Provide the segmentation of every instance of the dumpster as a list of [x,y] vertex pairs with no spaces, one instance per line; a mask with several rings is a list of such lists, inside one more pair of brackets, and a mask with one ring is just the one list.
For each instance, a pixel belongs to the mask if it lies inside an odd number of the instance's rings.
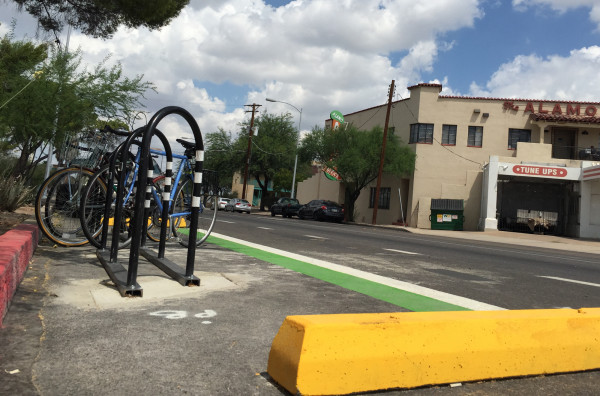
[[463,214],[464,210],[464,200],[460,199],[431,199],[431,211],[430,218],[432,230],[463,230],[464,216]]

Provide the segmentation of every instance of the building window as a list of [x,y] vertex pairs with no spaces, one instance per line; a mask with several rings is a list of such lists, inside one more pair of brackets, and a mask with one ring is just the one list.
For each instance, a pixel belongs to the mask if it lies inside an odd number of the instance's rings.
[[410,124],[410,139],[409,143],[421,143],[432,144],[433,140],[433,124],[417,123],[419,124]]
[[444,124],[442,127],[442,145],[456,145],[456,140],[457,126],[455,125],[448,125]]
[[510,128],[508,136],[508,149],[517,149],[517,142],[531,142],[531,130],[523,129],[516,129]]
[[[382,187],[380,190],[378,209],[389,209],[390,206],[391,188],[387,187],[387,188]],[[376,193],[376,188],[372,186],[370,193],[369,208],[374,208],[375,197]]]
[[468,129],[468,137],[467,146],[472,147],[482,147],[483,131],[483,127],[481,126],[469,126]]

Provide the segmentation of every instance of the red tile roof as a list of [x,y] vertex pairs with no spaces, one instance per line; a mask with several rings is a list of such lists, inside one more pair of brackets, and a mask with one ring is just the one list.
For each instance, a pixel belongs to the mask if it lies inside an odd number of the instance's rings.
[[534,113],[530,114],[530,119],[537,121],[565,122],[577,123],[596,124],[600,124],[600,117],[596,117],[577,115],[556,115],[541,113]]

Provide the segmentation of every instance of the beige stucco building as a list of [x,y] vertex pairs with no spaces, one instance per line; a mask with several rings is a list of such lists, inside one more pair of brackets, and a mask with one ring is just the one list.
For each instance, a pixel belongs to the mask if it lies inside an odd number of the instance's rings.
[[[420,84],[409,87],[410,97],[392,104],[389,129],[416,152],[415,172],[402,178],[384,174],[377,218],[377,224],[406,223],[409,227],[437,228],[437,222],[452,221],[451,216],[434,215],[431,221],[432,200],[449,199],[463,202],[464,230],[482,230],[491,229],[526,230],[578,237],[600,239],[600,154],[595,148],[600,146],[600,103],[448,96],[441,95],[442,86],[438,84]],[[319,174],[299,184],[297,197],[302,202],[320,198],[343,202],[343,185]],[[366,130],[385,123],[386,104],[344,115],[345,121]],[[375,182],[361,193],[356,205],[355,219],[361,222],[371,223]]]

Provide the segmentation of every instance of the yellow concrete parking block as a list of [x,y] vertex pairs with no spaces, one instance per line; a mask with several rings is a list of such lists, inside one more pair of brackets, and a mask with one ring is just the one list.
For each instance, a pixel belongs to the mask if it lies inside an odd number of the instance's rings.
[[567,309],[545,310],[433,312],[422,312],[289,316],[284,321],[272,344],[268,364],[268,374],[278,383],[293,394],[312,395],[344,394],[396,388],[405,388],[508,377],[579,371],[600,368],[600,308],[583,308],[579,310]]

